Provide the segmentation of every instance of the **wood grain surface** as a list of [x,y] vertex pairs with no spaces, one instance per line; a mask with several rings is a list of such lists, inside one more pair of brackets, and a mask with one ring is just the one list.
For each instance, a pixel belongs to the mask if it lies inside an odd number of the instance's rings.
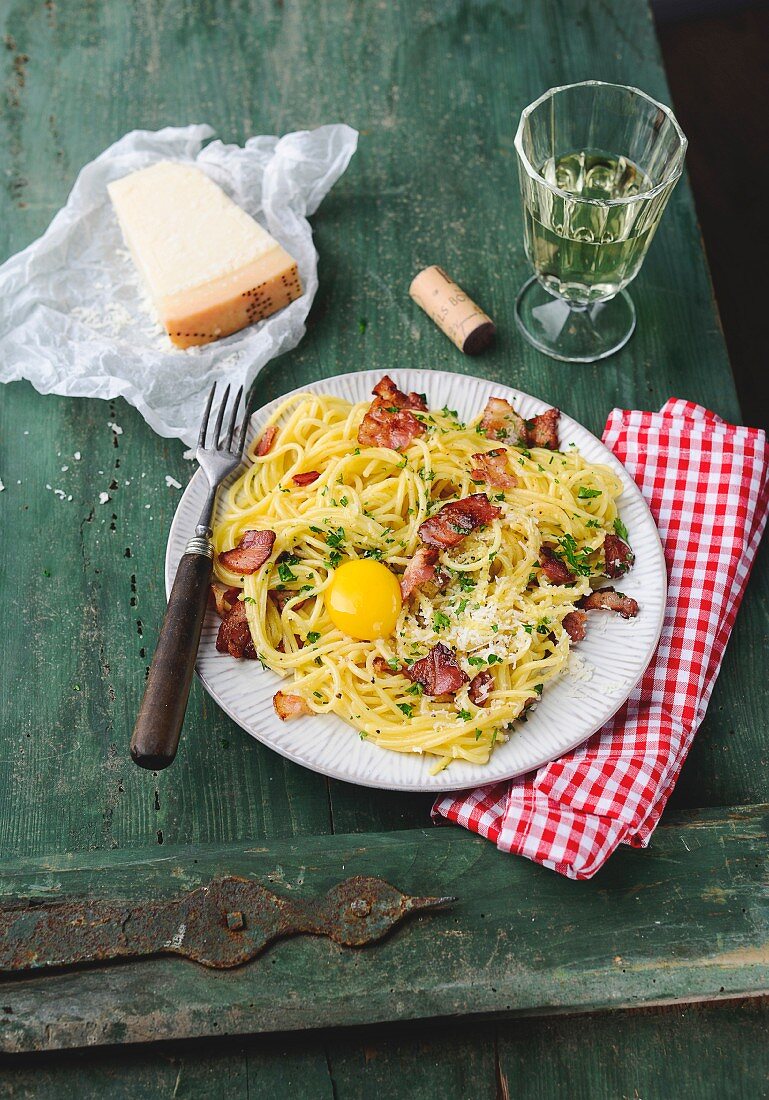
[[60,901],[81,897],[110,899],[134,908],[144,899],[172,898],[227,874],[251,877],[294,899],[318,898],[349,875],[378,875],[408,893],[458,897],[450,908],[413,918],[375,947],[350,950],[322,937],[301,936],[276,943],[250,963],[224,973],[179,958],[160,957],[118,966],[102,965],[34,975],[0,976],[1,1050],[13,1051],[294,1030],[436,1018],[471,1018],[490,1014],[535,1015],[715,999],[769,991],[769,922],[767,900],[769,807],[740,811],[702,811],[658,829],[652,852],[621,851],[603,872],[598,890],[507,857],[483,840],[452,828],[299,838],[266,845],[226,845],[167,848],[163,854],[140,852],[81,853],[0,866],[0,897]]
[[[341,120],[361,130],[359,153],[314,219],[321,280],[305,339],[296,351],[267,367],[261,382],[264,401],[308,380],[350,369],[416,363],[503,380],[552,401],[598,433],[611,406],[657,407],[672,394],[701,401],[728,419],[740,416],[687,184],[678,186],[633,292],[639,329],[627,348],[606,363],[576,368],[548,360],[523,344],[513,325],[513,299],[528,273],[522,243],[513,136],[520,109],[549,85],[589,77],[630,82],[669,100],[648,8],[635,0],[443,0],[439,2],[140,0],[83,3],[1,0],[0,257],[14,253],[40,234],[63,202],[80,167],[128,129],[207,121],[226,142]],[[181,750],[173,768],[154,777],[131,764],[126,748],[163,611],[162,558],[178,492],[164,483],[166,473],[184,483],[190,472],[179,443],[159,439],[126,404],[37,395],[26,383],[13,383],[0,394],[0,540],[6,571],[0,608],[4,649],[0,673],[0,854],[25,860],[52,852],[137,851],[162,858],[164,846],[276,841],[359,831],[376,832],[426,826],[429,800],[347,787],[293,766],[249,739],[194,686]],[[673,799],[678,808],[769,802],[766,737],[767,551],[763,548],[709,710]],[[364,1046],[333,1037],[291,1045],[285,1064],[265,1046],[238,1060],[186,1053],[184,1082],[162,1077],[176,1095],[217,1095],[244,1094],[248,1057],[285,1090],[298,1079],[305,1095],[363,1095]],[[548,1036],[573,1046],[581,1032],[560,1021],[558,1033],[512,1025],[474,1028],[454,1047],[427,1036],[425,1058],[441,1066],[429,1075],[417,1050],[389,1045],[383,1062],[414,1081],[446,1082],[447,1096],[492,1094],[499,1074],[525,1062]],[[408,282],[420,266],[440,262],[498,323],[497,349],[471,361],[464,359],[407,297]],[[563,935],[559,953],[544,959],[544,974],[555,974],[554,959],[590,959],[589,943]],[[539,883],[545,873],[518,860],[499,863],[505,882]],[[668,897],[656,894],[651,926],[688,886],[670,875]],[[560,887],[574,905],[605,890],[602,876],[589,885]],[[94,1080],[113,1080],[126,1061],[116,1054],[93,1068]],[[124,1086],[151,1093],[151,1068],[125,1071]],[[633,1083],[618,1072],[605,1080],[605,1095],[632,1094]],[[16,1077],[19,1095],[43,1094],[45,1077]],[[649,1056],[649,1095],[664,1095],[664,1077]],[[608,1032],[595,1028],[593,1053],[609,1050]],[[50,1081],[67,1080],[66,1063],[49,1062]],[[520,1095],[536,1095],[536,1080],[524,1072]],[[692,1035],[670,1015],[670,1034]],[[450,938],[444,952],[454,961],[462,954]],[[53,496],[56,487],[73,496],[71,503]],[[628,1024],[627,1044],[643,1033]]]

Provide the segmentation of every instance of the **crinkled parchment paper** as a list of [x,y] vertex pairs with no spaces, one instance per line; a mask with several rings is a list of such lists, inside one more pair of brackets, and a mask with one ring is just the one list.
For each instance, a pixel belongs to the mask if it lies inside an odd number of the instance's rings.
[[[82,169],[67,202],[43,236],[0,267],[0,382],[27,378],[39,392],[110,399],[120,395],[137,408],[157,433],[192,443],[197,435],[206,396],[214,379],[248,387],[267,361],[297,345],[304,332],[304,323],[317,289],[317,256],[308,219],[347,166],[357,146],[357,132],[346,125],[331,125],[278,137],[260,136],[249,139],[243,147],[210,141],[214,131],[207,125],[130,132]],[[213,344],[187,350],[175,349],[153,316],[141,281],[127,252],[105,186],[111,181],[164,158],[195,163],[265,227],[297,260],[305,293],[277,314]]]

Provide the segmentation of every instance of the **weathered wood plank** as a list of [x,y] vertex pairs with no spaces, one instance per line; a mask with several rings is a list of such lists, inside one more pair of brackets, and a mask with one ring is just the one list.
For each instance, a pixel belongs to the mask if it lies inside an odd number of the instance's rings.
[[622,851],[595,881],[576,884],[502,854],[483,841],[454,828],[280,841],[268,846],[220,846],[170,850],[151,855],[116,851],[7,863],[0,867],[0,896],[58,898],[81,894],[132,899],[173,895],[227,872],[254,876],[297,897],[319,894],[350,873],[378,874],[411,893],[456,894],[460,901],[450,910],[415,919],[373,950],[352,951],[310,936],[277,943],[253,963],[231,972],[211,972],[181,959],[161,959],[0,981],[0,1044],[7,1051],[311,1028],[423,1018],[583,1011],[769,992],[769,924],[767,894],[769,808],[755,807],[723,816],[711,811],[660,828],[650,852]]
[[[436,1095],[456,1100],[548,1100],[563,1095],[576,1100],[615,1100],[638,1097],[648,1100],[693,1096],[700,1100],[752,1100],[769,1095],[768,999],[756,999],[580,1016],[514,1020],[493,1025],[488,1022],[357,1029],[342,1036],[268,1036],[235,1041],[212,1040],[90,1052],[86,1065],[82,1052],[57,1052],[45,1057],[7,1056],[0,1061],[4,1094],[17,1100],[101,1100],[107,1094],[115,1100],[152,1100],[174,1096],[176,1100],[281,1100],[289,1094],[299,1100],[361,1100],[398,1095],[414,1100],[435,1100]],[[478,1058],[487,1038],[495,1041],[499,1060]],[[305,1054],[315,1055],[315,1068],[306,1066]]]

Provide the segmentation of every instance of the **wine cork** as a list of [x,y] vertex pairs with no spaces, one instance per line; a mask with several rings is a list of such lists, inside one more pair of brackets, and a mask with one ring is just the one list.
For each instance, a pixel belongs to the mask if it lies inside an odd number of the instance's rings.
[[469,355],[475,355],[486,349],[494,340],[496,330],[493,322],[438,265],[434,265],[423,270],[412,281],[408,292],[412,298],[461,351]]

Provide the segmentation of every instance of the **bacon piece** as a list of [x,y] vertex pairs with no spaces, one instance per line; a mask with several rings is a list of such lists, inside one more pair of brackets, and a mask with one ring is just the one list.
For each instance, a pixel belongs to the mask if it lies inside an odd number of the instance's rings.
[[230,571],[244,575],[249,575],[255,572],[270,556],[276,537],[275,532],[268,530],[246,530],[235,548],[219,554],[219,562]]
[[211,592],[218,615],[223,619],[232,608],[241,590],[237,587],[227,586],[217,581],[211,582]]
[[514,444],[526,444],[526,426],[523,419],[506,399],[490,397],[487,402],[480,425],[487,437],[499,440],[508,440]]
[[485,706],[494,687],[494,678],[490,672],[484,670],[476,674],[470,683],[468,691],[468,695],[470,699],[476,706],[481,707]]
[[574,574],[562,559],[546,544],[540,547],[539,559],[540,565],[548,580],[553,584],[560,585],[570,583],[574,580]]
[[273,698],[273,706],[278,717],[283,721],[296,717],[304,715],[309,715],[313,713],[306,701],[301,697],[294,694],[277,691]]
[[423,521],[418,528],[418,534],[421,540],[428,545],[444,549],[456,546],[469,534],[478,527],[500,517],[502,513],[500,509],[493,505],[485,494],[479,493],[445,505],[433,516]]
[[469,679],[457,663],[454,653],[442,643],[437,643],[426,656],[410,667],[403,669],[403,674],[414,683],[420,683],[425,694],[434,697],[446,695],[454,695]]
[[376,397],[381,399],[389,405],[402,409],[407,408],[416,409],[427,412],[427,405],[424,395],[418,394],[412,391],[408,394],[403,393],[386,374],[372,391]]
[[528,446],[545,448],[557,451],[559,446],[558,431],[560,412],[557,408],[551,408],[542,413],[526,421],[526,442]]
[[358,442],[366,446],[380,446],[400,451],[406,448],[414,438],[425,433],[424,425],[416,418],[411,410],[416,409],[425,411],[427,407],[423,397],[415,393],[405,394],[399,390],[388,376],[384,376],[373,390],[375,398],[361,423],[358,433]]
[[400,581],[401,591],[404,600],[408,599],[415,590],[423,585],[437,580],[439,571],[443,576],[443,570],[436,570],[436,564],[439,554],[438,549],[433,547],[421,546],[415,552],[414,556],[408,563]]
[[380,655],[374,657],[372,664],[375,672],[381,675],[392,675],[402,670],[399,669],[394,669],[385,658]]
[[584,639],[586,635],[586,629],[587,615],[584,610],[575,610],[567,614],[564,618],[562,624],[565,630],[568,634],[573,642],[578,642]]
[[507,449],[499,448],[488,452],[475,454],[471,456],[475,464],[470,473],[471,478],[476,481],[485,481],[492,486],[501,489],[508,489],[516,487],[518,483],[516,476],[510,472],[507,461]]
[[305,486],[313,483],[320,477],[320,473],[317,471],[307,471],[309,472],[299,473],[292,476],[292,481],[299,486]]
[[226,653],[235,658],[256,659],[256,652],[251,637],[247,619],[247,613],[246,606],[242,601],[236,600],[231,609],[226,615],[220,625],[216,642],[216,650],[222,653]]
[[277,426],[273,425],[266,428],[259,440],[254,454],[259,457],[263,457],[271,451],[279,430]]
[[604,557],[605,563],[604,576],[615,579],[624,575],[632,568],[635,560],[635,555],[630,546],[616,534],[607,534],[604,543]]
[[[285,589],[270,589],[267,594],[279,613],[282,613],[288,601],[298,595],[297,590]],[[294,604],[294,607],[299,607],[306,601],[303,599]]]
[[636,600],[616,591],[613,587],[609,586],[592,592],[583,598],[580,602],[580,607],[586,611],[603,609],[615,612],[625,619],[636,617],[639,610],[639,606]]

